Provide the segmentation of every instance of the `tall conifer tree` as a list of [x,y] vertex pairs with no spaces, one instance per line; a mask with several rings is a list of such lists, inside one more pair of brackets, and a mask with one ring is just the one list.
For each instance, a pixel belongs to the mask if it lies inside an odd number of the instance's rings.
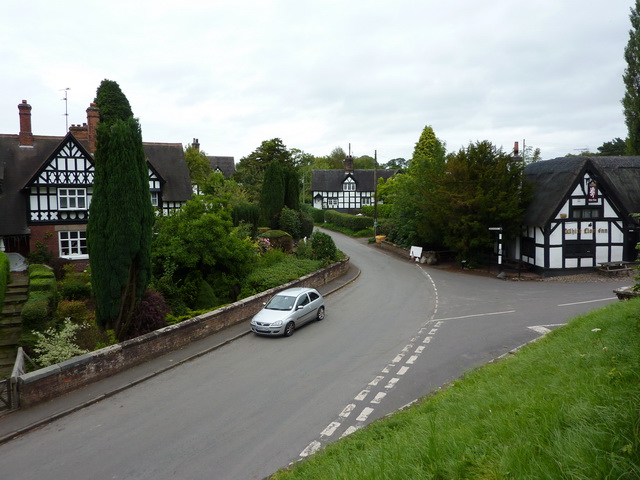
[[150,256],[151,234],[154,217],[150,196],[148,173],[139,122],[134,118],[128,101],[116,82],[104,79],[97,91],[96,104],[100,111],[100,121],[97,132],[97,142],[95,156],[95,174],[87,236],[92,276],[92,284],[96,300],[96,320],[102,328],[114,330],[118,339],[126,338],[132,313],[142,297],[150,280]]
[[629,155],[640,155],[640,0],[636,0],[635,7],[631,9],[630,19],[632,28],[629,32],[629,39],[624,54],[627,65],[623,77],[625,85],[625,94],[622,101],[626,125],[628,130],[628,134],[626,142],[626,153]]

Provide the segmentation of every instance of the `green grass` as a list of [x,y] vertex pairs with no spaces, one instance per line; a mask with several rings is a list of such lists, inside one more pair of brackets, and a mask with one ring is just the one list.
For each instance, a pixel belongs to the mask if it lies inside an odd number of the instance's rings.
[[328,230],[337,231],[346,235],[358,238],[371,237],[373,236],[373,227],[365,229],[358,231],[354,231],[348,228],[340,226],[331,223],[325,222],[327,223],[316,223],[317,226],[328,229]]
[[552,332],[543,339],[522,349],[515,355],[470,372],[442,390],[424,399],[417,405],[371,425],[327,447],[310,458],[274,475],[273,479],[372,479],[585,479],[640,479],[640,300],[617,303],[576,318],[566,326]]

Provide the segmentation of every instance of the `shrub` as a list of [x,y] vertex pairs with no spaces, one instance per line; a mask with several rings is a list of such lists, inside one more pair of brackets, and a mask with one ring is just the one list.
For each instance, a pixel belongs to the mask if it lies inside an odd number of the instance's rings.
[[213,308],[219,304],[219,300],[216,295],[212,287],[206,280],[202,280],[199,286],[199,290],[194,302],[193,308],[197,310],[209,309]]
[[69,259],[59,257],[57,258],[53,258],[49,263],[49,264],[53,270],[55,278],[59,281],[63,279],[73,268],[72,263]]
[[57,319],[62,320],[69,318],[75,323],[81,324],[90,321],[94,316],[94,314],[90,312],[86,303],[79,300],[63,300],[59,302],[55,315]]
[[10,263],[7,256],[4,252],[0,252],[0,305],[3,301],[5,296],[7,286],[10,281]]
[[317,231],[312,234],[310,240],[311,244],[312,256],[314,259],[321,260],[325,262],[331,262],[337,260],[338,256],[338,251],[331,236],[322,232]]
[[30,264],[47,264],[51,261],[53,257],[53,253],[49,250],[45,244],[37,240],[35,250],[29,253],[27,258]]
[[232,214],[233,225],[237,227],[243,223],[245,223],[251,226],[251,236],[254,237],[257,231],[260,215],[260,209],[258,205],[247,203],[239,203],[241,204],[233,205]]
[[295,239],[301,238],[301,223],[298,212],[289,208],[285,206],[282,209],[279,215],[278,225],[280,229],[288,233]]
[[309,205],[302,205],[300,210],[310,216],[315,223],[324,223],[324,217],[325,211],[321,209],[317,209]]
[[32,332],[36,339],[35,345],[33,350],[37,356],[36,360],[39,365],[44,367],[56,364],[82,354],[88,353],[88,351],[80,348],[75,343],[76,332],[85,327],[74,323],[70,319],[66,319],[59,331],[54,328],[49,328],[44,332],[40,332],[36,331]]
[[269,230],[259,235],[262,237],[269,239],[274,248],[279,248],[286,252],[291,252],[294,244],[292,236],[286,232],[279,230]]
[[161,294],[155,291],[148,289],[145,293],[140,303],[133,312],[130,325],[124,339],[134,338],[167,326],[166,317],[169,309]]
[[245,298],[271,288],[279,286],[313,272],[320,268],[320,263],[316,261],[307,259],[303,260],[288,256],[279,262],[268,266],[263,266],[253,271],[247,278],[240,293],[239,298]]
[[92,295],[91,285],[88,284],[79,277],[74,275],[66,278],[60,283],[59,291],[62,298],[66,300],[78,300],[90,298]]
[[[378,204],[377,209],[377,213],[378,219],[383,218],[391,218],[392,214],[393,204]],[[373,218],[375,213],[375,209],[373,205],[369,205],[365,206],[362,206],[361,210],[364,215]]]
[[306,238],[311,236],[313,232],[314,226],[314,221],[312,217],[307,213],[299,212],[300,223],[301,227],[301,238]]

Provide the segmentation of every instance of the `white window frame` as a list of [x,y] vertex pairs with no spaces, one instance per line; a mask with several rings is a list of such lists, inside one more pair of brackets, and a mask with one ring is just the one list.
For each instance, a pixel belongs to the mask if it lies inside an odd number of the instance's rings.
[[343,182],[343,191],[356,191],[356,185],[354,179],[350,177]]
[[338,199],[335,197],[331,197],[327,199],[327,204],[328,208],[337,208],[338,206]]
[[86,231],[58,231],[59,251],[60,258],[75,259],[87,259],[88,255],[86,235]]
[[58,210],[87,210],[87,193],[86,188],[58,188],[57,192],[58,200]]
[[152,191],[150,192],[151,196],[151,203],[153,207],[158,207],[159,205],[159,193],[161,193],[156,191]]

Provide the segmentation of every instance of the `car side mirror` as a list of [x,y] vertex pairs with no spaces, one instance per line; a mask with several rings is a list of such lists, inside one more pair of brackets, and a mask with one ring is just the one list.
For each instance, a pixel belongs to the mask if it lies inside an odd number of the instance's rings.
[[303,309],[304,307],[304,305],[298,305],[297,308],[297,310]]

